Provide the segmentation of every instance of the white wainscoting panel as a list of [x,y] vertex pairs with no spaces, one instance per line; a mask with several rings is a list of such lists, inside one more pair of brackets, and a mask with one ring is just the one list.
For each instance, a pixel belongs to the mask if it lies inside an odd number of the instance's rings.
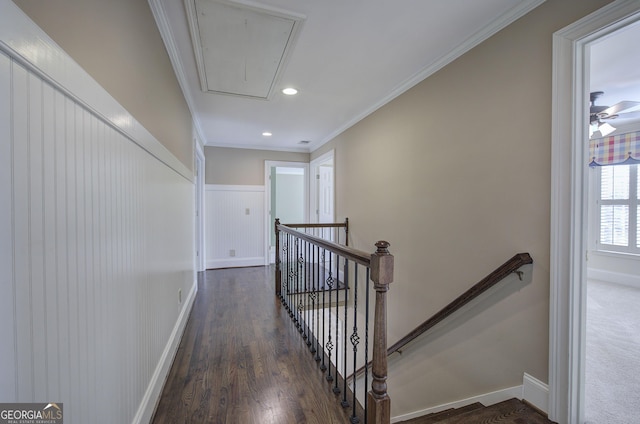
[[205,194],[206,228],[206,242],[207,268],[217,268],[265,265],[264,216],[264,186],[207,185]]
[[[147,150],[148,138],[141,144],[81,100],[84,93],[72,93],[7,46],[0,32],[0,290],[0,401],[4,402],[63,402],[65,423],[148,423],[174,354],[196,291],[194,264],[194,187],[183,167],[176,169]],[[0,27],[8,20],[20,16],[3,1],[1,10],[16,15],[0,17]],[[43,57],[57,58],[62,54],[58,51]],[[25,21],[16,28],[35,24]]]

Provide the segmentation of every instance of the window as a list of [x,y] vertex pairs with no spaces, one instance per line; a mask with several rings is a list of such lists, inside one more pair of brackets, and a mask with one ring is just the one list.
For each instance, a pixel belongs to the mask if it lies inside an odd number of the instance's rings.
[[638,223],[640,219],[640,211],[638,207],[640,192],[638,165],[620,165],[600,167],[600,183],[598,201],[599,236],[597,242],[598,250],[640,254],[640,236]]

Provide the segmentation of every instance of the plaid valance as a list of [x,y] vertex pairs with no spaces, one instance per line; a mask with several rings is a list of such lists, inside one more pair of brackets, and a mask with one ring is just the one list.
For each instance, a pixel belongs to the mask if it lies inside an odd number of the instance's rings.
[[618,164],[640,162],[640,131],[637,131],[613,136],[609,136],[590,140],[590,161],[589,166],[601,166],[614,165]]

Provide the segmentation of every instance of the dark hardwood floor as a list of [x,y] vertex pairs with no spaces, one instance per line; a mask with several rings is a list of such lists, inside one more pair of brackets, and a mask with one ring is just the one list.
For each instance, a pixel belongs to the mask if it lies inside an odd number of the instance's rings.
[[153,424],[196,423],[280,424],[293,423],[348,423],[348,413],[339,405],[339,401],[327,388],[327,384],[302,338],[274,293],[272,268],[266,267],[209,270],[199,278],[198,293],[172,368],[167,380],[153,420]]

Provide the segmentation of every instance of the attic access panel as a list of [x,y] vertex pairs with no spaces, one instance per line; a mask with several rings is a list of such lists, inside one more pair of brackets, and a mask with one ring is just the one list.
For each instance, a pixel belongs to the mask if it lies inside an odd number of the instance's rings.
[[223,0],[186,0],[189,22],[201,87],[204,92],[232,95],[260,99],[268,99],[272,94],[283,71],[304,17],[273,9],[266,9]]

